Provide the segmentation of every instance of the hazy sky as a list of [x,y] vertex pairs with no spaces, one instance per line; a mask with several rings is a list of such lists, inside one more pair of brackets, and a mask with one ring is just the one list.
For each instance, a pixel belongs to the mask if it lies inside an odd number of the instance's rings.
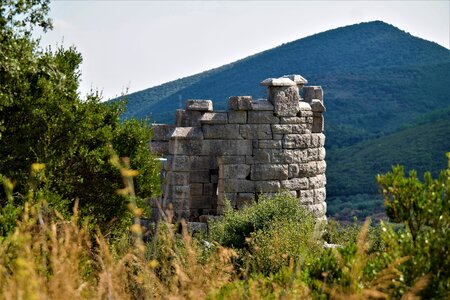
[[[119,95],[127,88],[132,92],[140,90],[216,67],[303,37],[338,27],[367,21],[382,20],[414,35],[437,43],[450,49],[450,0],[436,1],[167,1],[52,1],[50,15],[54,21],[54,30],[42,36],[43,45],[62,44],[66,46],[74,45],[83,55],[81,91],[83,95],[92,88],[101,90],[106,99]],[[267,74],[275,76],[280,74]]]

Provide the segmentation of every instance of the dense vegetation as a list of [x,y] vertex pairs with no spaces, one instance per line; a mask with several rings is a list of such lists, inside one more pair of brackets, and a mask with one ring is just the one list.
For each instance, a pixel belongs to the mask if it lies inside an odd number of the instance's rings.
[[[389,170],[391,166],[401,162],[407,169],[430,170],[434,173],[445,167],[444,154],[449,149],[446,134],[450,125],[448,114],[435,125],[432,120],[418,129],[425,137],[415,133],[413,128],[404,132],[405,127],[415,126],[416,120],[450,106],[450,51],[434,43],[417,38],[390,25],[377,21],[339,28],[294,41],[216,69],[181,79],[129,95],[128,109],[124,116],[142,118],[150,115],[158,122],[172,122],[175,109],[183,107],[185,98],[212,99],[216,109],[224,109],[227,97],[234,95],[251,95],[255,98],[265,97],[265,89],[258,86],[259,81],[271,76],[276,77],[286,74],[299,73],[309,80],[310,85],[321,84],[325,92],[325,103],[327,107],[325,126],[327,138],[328,183],[329,207],[332,215],[347,220],[357,216],[362,219],[368,215],[377,216],[382,209],[381,197],[375,195],[377,188],[374,178],[377,173]],[[341,212],[343,207],[346,213],[337,216],[333,212]],[[395,146],[387,143],[395,141]],[[358,156],[353,162],[352,156]]]
[[[142,235],[146,229],[137,221],[131,228],[132,235],[124,234],[120,241],[113,242],[99,233],[94,236],[87,229],[87,225],[79,226],[76,205],[70,222],[59,218],[40,220],[42,201],[32,205],[27,204],[13,231],[0,240],[0,297],[6,299],[16,298],[57,299],[68,297],[72,299],[141,299],[146,298],[209,299],[276,299],[280,298],[299,299],[445,299],[450,296],[450,267],[448,258],[450,253],[450,153],[448,153],[449,166],[434,180],[428,172],[421,183],[414,172],[405,177],[402,167],[395,167],[392,172],[377,178],[382,188],[388,216],[400,225],[383,224],[373,227],[368,220],[363,226],[355,225],[346,228],[332,222],[324,229],[309,212],[298,205],[298,200],[287,192],[270,197],[262,196],[260,202],[236,212],[229,208],[223,218],[212,222],[209,235],[200,234],[193,237],[187,232],[185,223],[181,222],[182,230],[180,235],[171,220],[172,211],[167,211],[168,219],[159,222],[147,242],[142,241]],[[123,167],[124,181],[129,184],[133,179],[133,171]],[[324,247],[326,243],[338,243],[338,247]],[[126,184],[131,203],[133,191]],[[133,207],[136,218],[141,214]]]
[[376,184],[375,177],[367,174],[379,174],[387,172],[392,165],[401,164],[408,170],[416,169],[420,173],[430,170],[435,177],[446,162],[442,154],[450,149],[450,108],[434,112],[410,123],[406,128],[392,134],[358,143],[349,147],[329,149],[327,160],[328,169],[327,174],[329,179],[327,188],[328,194],[327,201],[332,204],[328,207],[328,214],[340,220],[350,220],[354,215],[362,219],[367,216],[382,217],[384,209]]
[[[76,199],[79,203],[80,217],[92,219],[105,232],[127,229],[131,219],[127,206],[127,200],[116,192],[122,182],[119,170],[109,162],[113,154],[130,158],[129,164],[138,171],[136,194],[140,201],[159,192],[159,174],[157,162],[148,149],[151,133],[148,121],[130,120],[120,123],[121,104],[104,105],[97,94],[93,93],[83,99],[78,95],[79,73],[78,68],[82,60],[81,56],[74,48],[43,51],[31,35],[34,26],[39,26],[46,30],[51,28],[51,22],[46,16],[48,9],[47,1],[5,1],[0,6],[0,51],[1,55],[0,66],[0,182],[6,188],[0,190],[0,205],[3,209],[1,217],[15,219],[27,201],[36,197],[45,199],[50,207],[68,216]],[[0,226],[0,236],[8,233],[8,226]],[[13,185],[15,190],[11,198],[6,195]]]
[[[385,204],[387,216],[397,225],[382,224],[371,227],[368,220],[363,226],[355,224],[346,228],[332,221],[325,227],[288,192],[271,196],[261,195],[257,204],[233,212],[229,204],[224,217],[209,221],[209,231],[190,236],[184,221],[174,225],[170,206],[166,212],[167,217],[152,228],[141,227],[140,217],[144,214],[139,201],[157,192],[159,167],[147,149],[150,133],[147,123],[134,120],[119,123],[120,106],[102,105],[95,93],[82,100],[76,91],[78,84],[78,66],[82,57],[73,49],[59,49],[55,52],[39,50],[38,43],[29,37],[33,25],[51,28],[46,15],[48,8],[46,0],[11,0],[0,4],[1,53],[8,59],[0,61],[1,134],[0,139],[1,162],[0,227],[0,299],[140,299],[159,298],[182,299],[279,299],[308,299],[427,298],[444,299],[450,297],[450,230],[450,152],[448,156],[448,167],[435,179],[427,172],[421,182],[414,171],[405,176],[403,167],[397,166],[389,173],[377,177]],[[433,120],[446,120],[445,114],[432,115]],[[425,118],[417,121],[417,126],[429,126]]]

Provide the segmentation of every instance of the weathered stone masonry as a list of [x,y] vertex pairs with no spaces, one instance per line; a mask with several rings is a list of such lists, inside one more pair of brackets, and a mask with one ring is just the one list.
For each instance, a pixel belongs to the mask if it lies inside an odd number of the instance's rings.
[[269,78],[260,83],[268,88],[268,100],[254,100],[249,96],[236,96],[228,98],[228,111],[213,111],[213,103],[209,100],[187,100],[186,110],[176,110],[176,125],[155,124],[152,149],[167,159],[163,167],[165,175],[163,206],[172,203],[176,216],[195,220],[201,215],[222,214],[225,198],[229,199],[234,207],[238,209],[247,204],[257,200],[259,193],[274,193],[284,188],[300,199],[299,203],[308,207],[320,218],[325,218],[326,206],[325,151],[324,147],[325,137],[323,133],[323,92],[320,86],[303,86],[308,82],[300,75],[289,75],[279,78]]

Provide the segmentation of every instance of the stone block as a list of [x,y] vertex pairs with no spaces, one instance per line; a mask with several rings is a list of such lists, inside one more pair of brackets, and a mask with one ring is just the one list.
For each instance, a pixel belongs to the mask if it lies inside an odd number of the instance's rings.
[[309,183],[308,178],[292,178],[294,179],[290,179],[281,181],[281,187],[285,188],[289,190],[305,190],[309,188]]
[[271,159],[271,163],[281,163],[286,164],[293,163],[293,160],[294,158],[292,154],[294,152],[283,149],[278,152],[274,151],[272,153]]
[[218,156],[217,159],[218,165],[241,165],[246,164],[246,157],[244,156]]
[[250,167],[249,165],[241,164],[232,164],[228,165],[223,165],[219,166],[219,179],[225,178],[226,179],[246,179],[247,177],[250,173]]
[[312,110],[311,106],[308,102],[302,101],[300,101],[299,106],[299,111],[310,111]]
[[252,108],[252,97],[250,96],[233,96],[228,99],[228,110],[242,111],[251,110]]
[[263,164],[268,163],[272,163],[272,158],[273,152],[281,152],[281,150],[263,149],[254,149],[253,154],[253,163],[261,163]]
[[247,155],[252,155],[252,140],[204,140],[202,146],[201,151],[198,151],[197,154],[208,155],[234,156]]
[[228,122],[228,116],[226,112],[207,112],[203,113],[199,120],[201,124],[227,124]]
[[223,188],[224,192],[229,193],[239,193],[237,192],[247,193],[247,192],[251,193],[255,192],[255,185],[254,181],[242,179],[219,179],[219,182],[223,181]]
[[308,176],[313,173],[313,170],[310,169],[311,165],[309,164],[312,162],[303,162],[305,163],[300,163],[298,164],[299,170],[299,177],[304,177]]
[[322,133],[313,133],[309,136],[311,136],[311,142],[310,146],[314,148],[316,148],[323,147],[325,143],[325,135]]
[[317,161],[317,173],[320,174],[325,174],[326,170],[326,163],[323,159],[322,161]]
[[191,165],[190,163],[190,168],[194,170],[207,170],[211,169],[211,157],[204,155],[205,156],[195,155],[190,157]]
[[248,206],[254,203],[255,201],[255,194],[253,193],[238,193],[236,199],[236,207],[237,209],[241,209],[246,206]]
[[151,126],[153,134],[152,139],[154,141],[169,141],[173,131],[175,130],[175,125],[169,124],[152,124]]
[[283,150],[292,157],[291,161],[288,163],[303,163],[307,162],[309,158],[308,155],[308,149],[294,149],[290,150]]
[[307,166],[306,175],[310,177],[310,176],[314,176],[318,174],[317,165],[316,161],[311,161],[307,163]]
[[272,137],[273,140],[282,140],[283,136],[282,134],[273,134]]
[[[303,117],[307,118],[307,117],[311,117],[313,116],[313,112],[309,110],[302,110],[304,111],[299,111],[297,114],[298,117]],[[307,119],[306,118],[305,122],[309,122],[309,120]]]
[[168,172],[166,177],[167,179],[167,184],[173,186],[177,186],[188,185],[189,183],[189,172]]
[[279,191],[281,187],[281,185],[279,181],[272,180],[270,181],[255,181],[255,192],[260,193],[267,193],[271,192],[275,193]]
[[199,196],[203,195],[203,184],[201,183],[190,183],[190,195],[193,196]]
[[319,86],[305,86],[303,89],[303,95],[304,101],[308,103],[312,103],[312,100],[315,99],[322,100],[323,102],[323,92],[321,87]]
[[212,111],[213,109],[213,104],[211,100],[195,99],[191,99],[186,101],[186,110],[195,111]]
[[296,83],[289,78],[268,78],[259,83],[261,84],[259,85],[270,87],[285,87],[296,86]]
[[192,209],[196,209],[211,208],[212,205],[211,202],[210,198],[207,196],[194,196],[190,198],[190,208]]
[[290,124],[273,124],[272,126],[271,124],[272,133],[275,134],[291,134],[292,132],[292,125]]
[[302,204],[313,204],[312,198],[313,200],[314,198],[314,190],[299,190],[298,193],[299,199],[300,199]]
[[172,203],[173,209],[175,216],[180,216],[180,212],[189,210],[189,198],[170,198],[168,202],[168,203]]
[[309,185],[311,189],[317,189],[325,187],[326,183],[326,179],[325,175],[321,174],[311,177],[309,177]]
[[312,125],[310,124],[296,124],[292,125],[292,133],[295,134],[309,134],[311,133]]
[[324,188],[320,188],[318,189],[314,189],[314,202],[317,203],[324,202],[326,199],[326,189]]
[[317,217],[321,217],[325,215],[326,214],[326,210],[327,206],[326,202],[321,202],[323,203],[314,204],[305,206]]
[[196,111],[188,110],[184,112],[184,123],[181,125],[184,127],[197,127],[201,126],[200,120],[202,116],[203,112],[199,111]]
[[239,125],[240,127],[239,132],[241,136],[245,139],[272,139],[271,125],[269,124],[247,124],[245,125]]
[[308,150],[307,148],[307,153],[308,161],[318,161],[319,159],[318,160],[319,152],[319,148],[309,148]]
[[253,100],[252,103],[252,110],[257,111],[274,111],[274,107],[272,103],[269,101],[265,99],[259,99],[257,100]]
[[323,116],[319,115],[321,116],[313,116],[313,121],[311,131],[314,133],[320,133],[324,131],[324,125]]
[[305,149],[311,146],[311,135],[309,134],[286,134],[282,140],[283,144],[283,148],[288,149]]
[[257,140],[253,142],[253,144],[254,148],[261,149],[281,149],[282,147],[282,145],[281,140]]
[[239,126],[241,125],[235,124],[228,124],[226,125],[203,125],[202,127],[203,131],[203,135],[205,139],[219,139],[224,140],[231,139],[235,140],[237,139],[241,139],[241,137],[239,133]]
[[326,111],[325,106],[324,106],[322,101],[318,99],[312,99],[311,106],[311,110],[314,112],[322,113]]
[[169,186],[169,190],[168,190],[170,199],[171,198],[179,199],[184,198],[189,198],[190,196],[190,186],[188,185],[183,185],[181,186]]
[[190,156],[183,155],[179,155],[173,156],[175,155],[169,155],[167,158],[166,166],[166,170],[175,171],[189,171],[191,168],[190,160]]
[[256,164],[252,166],[251,175],[251,179],[254,180],[283,180],[288,178],[288,165],[286,164]]
[[296,85],[292,86],[287,86],[273,87],[269,88],[269,100],[274,106],[274,112],[276,116],[285,117],[296,116],[299,110],[299,105],[300,99],[298,87]]
[[209,183],[210,181],[210,174],[209,170],[191,170],[190,173],[190,183]]
[[326,153],[325,148],[321,147],[322,148],[318,148],[318,153],[317,160],[323,160],[325,159]]
[[248,114],[248,123],[251,124],[276,124],[280,122],[279,118],[275,116],[274,115],[273,111],[249,111]]
[[303,155],[306,160],[306,150],[302,150],[294,149],[296,150],[282,149],[254,149],[254,164],[265,164],[269,163],[278,164],[289,164],[303,161]]
[[176,155],[197,155],[201,153],[203,145],[203,140],[181,140],[175,139],[170,141],[169,142],[169,154]]
[[314,202],[314,198],[312,197],[305,197],[303,198],[299,198],[300,202],[300,203],[303,207],[307,207],[308,205],[312,205]]
[[219,206],[222,206],[222,209],[225,203],[225,201],[229,201],[231,203],[232,207],[235,207],[236,203],[237,193],[221,193],[218,195],[217,202],[218,209],[219,211]]
[[169,142],[167,141],[152,141],[151,144],[151,149],[153,153],[158,154],[164,156],[168,155],[169,151]]
[[173,140],[177,139],[178,140],[199,140],[203,139],[203,134],[201,129],[197,127],[176,127],[173,131],[171,136],[170,139]]
[[298,164],[289,164],[288,169],[288,177],[291,178],[299,177],[299,168]]
[[292,117],[280,117],[280,123],[283,124],[300,124],[301,122],[301,118],[296,116]]
[[203,195],[208,196],[216,195],[217,193],[217,185],[212,183],[204,183],[203,186]]
[[231,110],[229,111],[228,112],[228,122],[231,124],[246,124],[247,122],[247,112],[245,111],[237,111]]

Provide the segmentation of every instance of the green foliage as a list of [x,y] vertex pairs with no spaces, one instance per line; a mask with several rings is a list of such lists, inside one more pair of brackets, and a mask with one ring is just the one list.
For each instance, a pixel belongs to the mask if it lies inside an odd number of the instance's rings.
[[290,261],[294,261],[299,264],[303,264],[319,254],[322,250],[322,243],[314,235],[315,224],[313,220],[306,218],[302,220],[290,220],[286,218],[281,219],[275,218],[270,227],[251,233],[248,240],[249,252],[248,256],[245,258],[245,262],[250,270],[254,272],[260,272],[263,274],[269,274],[274,273],[286,266],[288,266]]
[[287,192],[272,196],[262,195],[256,204],[246,207],[239,211],[235,211],[229,206],[222,219],[213,223],[210,227],[210,233],[212,240],[216,241],[225,246],[234,248],[242,251],[244,259],[242,263],[248,270],[252,271],[256,270],[265,274],[273,273],[288,265],[291,260],[298,261],[306,261],[321,250],[321,246],[317,238],[320,228],[312,214],[301,206],[298,199]]
[[411,171],[406,178],[402,166],[395,166],[391,172],[377,177],[382,190],[388,216],[394,221],[405,224],[405,230],[395,231],[388,227],[383,228],[390,237],[390,251],[394,257],[409,255],[411,259],[404,266],[405,284],[411,286],[422,277],[428,274],[431,278],[429,286],[422,294],[427,298],[443,298],[450,289],[450,263],[448,259],[450,252],[450,153],[447,153],[449,164],[447,169],[442,171],[437,179],[433,179],[430,173],[425,173],[423,183],[418,179],[415,171]]
[[52,28],[51,20],[47,16],[49,9],[49,4],[50,0],[42,0],[38,1],[34,0],[5,0],[0,3],[0,29],[2,34],[10,34],[18,36],[29,36],[35,26],[41,27],[45,31]]
[[287,192],[283,192],[272,196],[262,194],[257,203],[253,205],[245,207],[241,210],[237,211],[233,210],[231,206],[227,206],[223,218],[216,222],[212,223],[210,230],[212,239],[227,247],[232,247],[238,249],[242,249],[247,247],[246,239],[252,234],[260,230],[265,230],[271,228],[274,221],[305,222],[306,228],[311,228],[311,224],[307,225],[309,222],[314,223],[314,219],[313,215],[300,205],[298,199]]
[[400,164],[407,170],[415,169],[421,173],[428,170],[435,176],[439,174],[439,170],[445,168],[446,164],[444,153],[450,149],[450,139],[446,138],[450,135],[450,110],[447,109],[439,112],[435,112],[415,122],[413,126],[392,134],[359,143],[350,147],[327,150],[327,173],[328,183],[327,187],[328,209],[329,215],[340,220],[351,220],[355,215],[361,220],[368,216],[378,219],[383,217],[383,201],[377,193],[377,187],[374,175],[388,172],[393,165]]
[[[136,194],[142,205],[146,198],[159,194],[159,165],[149,150],[151,131],[148,121],[128,120],[122,124],[119,117],[123,110],[123,103],[102,104],[98,93],[92,93],[83,100],[77,92],[82,56],[73,48],[42,51],[39,47],[39,43],[31,38],[29,32],[35,25],[47,29],[52,27],[46,16],[49,1],[3,1],[0,7],[1,42],[0,53],[3,58],[0,62],[0,153],[0,173],[2,177],[10,179],[14,186],[14,205],[21,206],[28,200],[42,198],[65,215],[69,215],[74,202],[79,199],[81,217],[90,217],[92,226],[99,225],[103,231],[125,230],[131,219],[126,205],[128,200],[115,192],[122,186],[120,172],[108,161],[114,152],[130,158],[132,167],[138,170]],[[6,207],[12,203],[5,190],[0,189],[0,206]],[[34,162],[45,166],[36,177],[31,169]],[[36,193],[29,197],[30,189]],[[3,208],[2,216],[7,215]]]

